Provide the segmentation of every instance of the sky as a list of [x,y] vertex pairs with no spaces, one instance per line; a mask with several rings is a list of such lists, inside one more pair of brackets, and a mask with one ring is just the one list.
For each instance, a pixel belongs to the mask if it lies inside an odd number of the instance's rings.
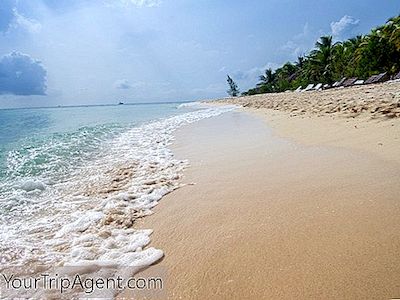
[[319,36],[332,35],[335,40],[341,40],[360,34],[367,34],[371,28],[384,24],[387,19],[400,13],[400,1],[396,0],[245,0],[33,0],[0,0],[0,108],[92,104],[112,104],[121,101],[129,103],[181,101],[188,101],[226,96],[226,75],[230,74],[243,92],[255,85],[259,76],[269,67],[275,69],[287,61],[295,61],[297,56],[305,54],[313,47]]

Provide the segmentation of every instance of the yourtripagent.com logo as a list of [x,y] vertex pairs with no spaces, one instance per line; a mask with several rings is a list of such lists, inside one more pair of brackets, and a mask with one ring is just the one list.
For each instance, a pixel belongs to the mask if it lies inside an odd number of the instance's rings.
[[60,296],[68,296],[69,299],[71,295],[88,298],[111,297],[124,292],[137,294],[144,293],[148,296],[152,294],[157,294],[164,289],[164,278],[161,276],[127,276],[126,270],[118,272],[103,269],[94,273],[71,273],[70,269],[68,274],[50,273],[44,273],[27,276],[3,273],[0,274],[0,299],[23,298],[27,298],[34,299],[49,296],[55,297]]

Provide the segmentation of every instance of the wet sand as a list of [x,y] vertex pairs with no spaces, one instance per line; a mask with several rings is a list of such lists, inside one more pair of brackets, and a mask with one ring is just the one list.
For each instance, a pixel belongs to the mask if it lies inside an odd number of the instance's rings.
[[352,149],[303,144],[281,137],[282,133],[266,125],[263,118],[241,112],[232,112],[184,127],[177,132],[173,148],[178,158],[190,160],[191,167],[186,170],[182,183],[192,183],[166,196],[155,209],[155,214],[144,219],[141,227],[154,229],[151,244],[165,252],[164,259],[144,273],[155,271],[159,268],[167,271],[165,287],[169,299],[384,299],[400,297],[400,167],[395,163],[373,154]]

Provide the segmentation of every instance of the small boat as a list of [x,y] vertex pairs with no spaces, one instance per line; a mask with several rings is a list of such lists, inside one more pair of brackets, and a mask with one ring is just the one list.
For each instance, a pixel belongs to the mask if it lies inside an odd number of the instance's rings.
[[118,105],[123,105],[124,103],[123,102],[119,102]]

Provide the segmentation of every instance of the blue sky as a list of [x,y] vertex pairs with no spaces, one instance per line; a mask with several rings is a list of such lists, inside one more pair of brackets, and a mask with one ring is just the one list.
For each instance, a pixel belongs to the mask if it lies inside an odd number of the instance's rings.
[[231,74],[243,91],[256,84],[258,76],[268,67],[276,68],[286,61],[292,61],[312,48],[317,38],[325,34],[331,34],[338,40],[368,32],[371,28],[382,24],[390,17],[400,14],[400,0],[365,0],[361,1],[345,0],[249,0],[245,1],[193,0],[0,0],[0,108],[13,107],[116,103],[122,99],[127,102],[180,101],[226,96],[226,74]]

